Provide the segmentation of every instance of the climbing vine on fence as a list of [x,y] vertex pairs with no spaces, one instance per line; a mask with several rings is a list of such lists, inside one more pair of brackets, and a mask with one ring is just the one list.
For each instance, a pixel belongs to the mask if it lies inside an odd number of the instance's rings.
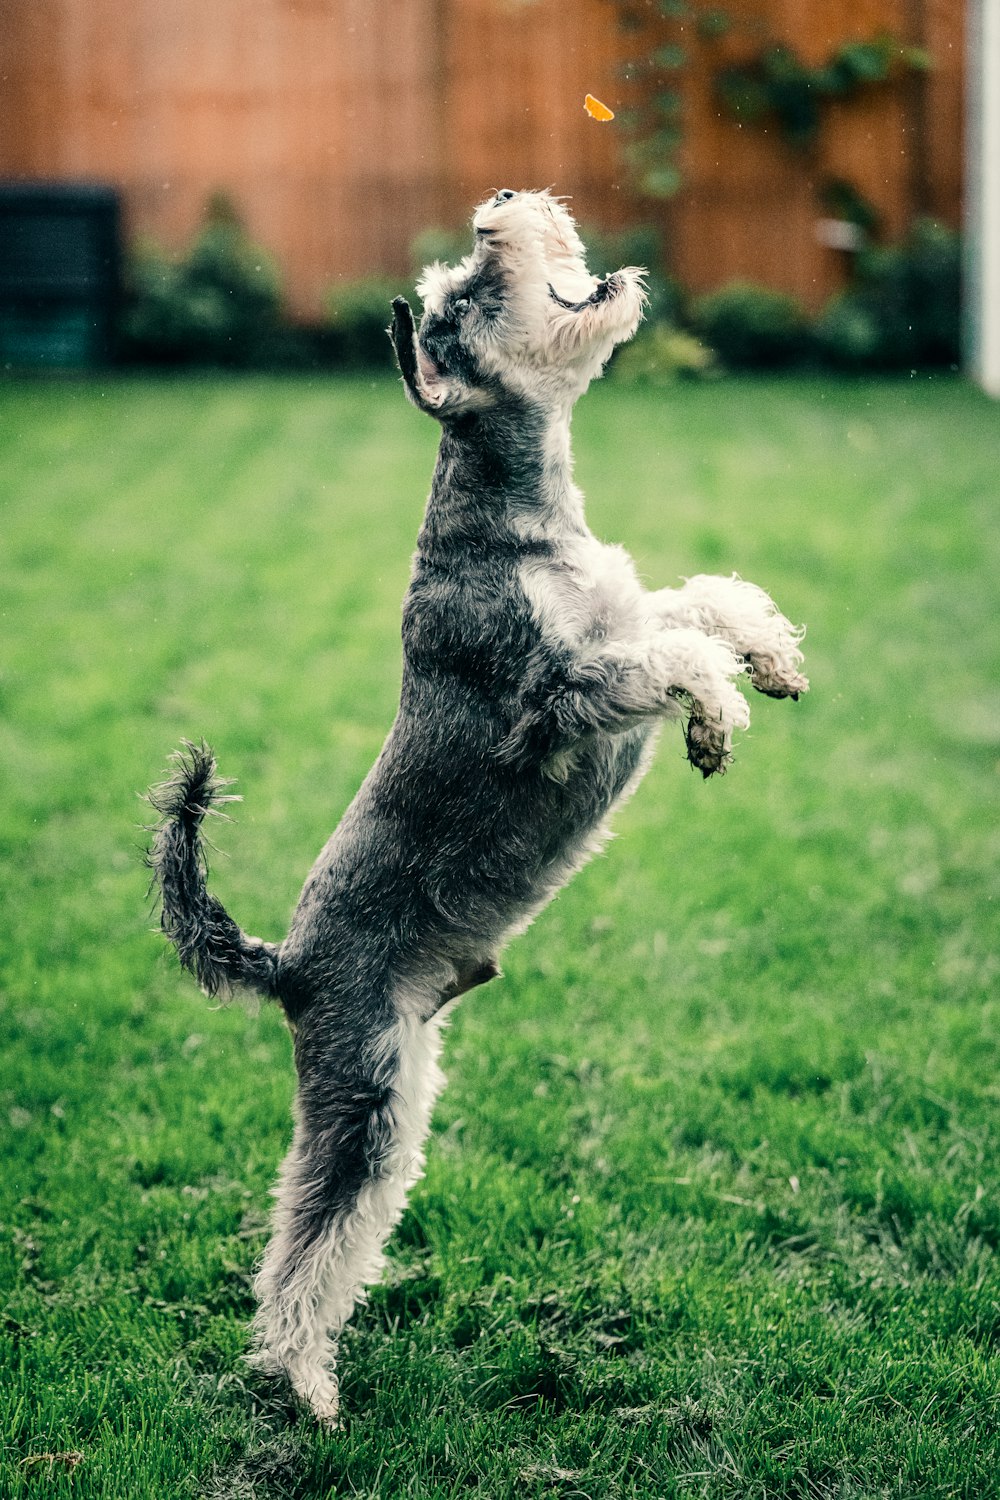
[[777,44],[766,47],[748,62],[719,69],[715,76],[716,93],[735,120],[751,124],[773,117],[785,139],[795,147],[808,149],[815,143],[821,127],[824,108],[834,101],[852,98],[865,90],[915,71],[924,72],[931,66],[928,54],[921,49],[905,46],[886,33],[872,40],[842,44],[825,63],[810,67],[788,46]]
[[[650,5],[637,0],[613,0],[621,29],[635,38],[634,56],[624,65],[625,78],[632,86],[633,106],[623,113],[630,140],[626,151],[640,190],[649,197],[670,198],[683,183],[679,159],[684,138],[683,77],[695,59],[712,73],[715,92],[722,106],[739,124],[773,123],[792,146],[805,151],[813,147],[821,129],[824,112],[835,101],[849,99],[872,87],[930,68],[929,54],[886,33],[865,41],[844,42],[821,64],[810,66],[788,45],[767,34],[763,22],[742,17],[738,21],[725,9],[692,4],[689,0],[656,0]],[[711,52],[730,33],[750,43],[751,51],[739,62],[712,61]]]

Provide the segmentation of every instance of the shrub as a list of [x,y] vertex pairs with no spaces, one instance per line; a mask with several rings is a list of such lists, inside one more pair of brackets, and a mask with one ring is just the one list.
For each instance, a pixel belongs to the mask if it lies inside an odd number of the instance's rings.
[[251,241],[230,202],[219,194],[209,202],[205,224],[184,256],[174,260],[152,243],[138,247],[127,270],[127,292],[121,337],[126,355],[152,361],[244,366],[274,359],[280,343],[281,298],[278,274],[266,254]]
[[692,313],[694,327],[724,363],[731,368],[771,368],[787,365],[803,357],[810,345],[806,315],[794,299],[777,291],[740,282],[734,282],[695,301]]
[[835,365],[858,369],[879,364],[883,340],[878,313],[854,292],[843,292],[834,296],[827,305],[816,326],[816,335],[820,353]]
[[353,368],[390,369],[394,367],[392,348],[386,333],[391,320],[391,302],[399,294],[411,296],[412,285],[425,265],[438,261],[456,265],[472,249],[470,233],[433,226],[421,232],[410,245],[411,275],[394,278],[383,275],[341,282],[328,291],[325,304],[327,319],[324,329],[324,344],[328,357],[333,363]]
[[916,221],[901,246],[866,250],[857,257],[853,285],[830,301],[818,323],[817,336],[821,350],[835,363],[850,368],[904,368],[958,363],[960,355],[960,301],[961,255],[959,235],[934,221],[926,219]]
[[392,349],[386,331],[390,324],[392,299],[405,290],[405,279],[373,278],[340,284],[329,293],[326,300],[331,358],[337,363],[354,368],[383,368],[387,370],[393,367]]
[[613,366],[614,379],[648,385],[666,385],[680,377],[697,378],[715,373],[717,368],[712,351],[692,334],[665,323],[660,323],[641,329],[635,340],[621,348]]

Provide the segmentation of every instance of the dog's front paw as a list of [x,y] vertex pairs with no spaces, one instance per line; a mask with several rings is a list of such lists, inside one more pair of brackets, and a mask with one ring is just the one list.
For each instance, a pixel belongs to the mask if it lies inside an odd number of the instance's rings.
[[750,674],[751,685],[759,692],[770,697],[796,699],[809,688],[808,679],[802,674],[803,652],[798,648],[804,632],[795,626],[771,605],[771,612],[754,633],[745,640],[743,648]]
[[756,690],[769,697],[798,699],[800,695],[809,690],[809,681],[797,668],[802,659],[800,651],[794,650],[781,657],[773,655],[753,655],[748,658],[751,684]]
[[707,778],[714,774],[723,774],[732,760],[732,736],[735,729],[746,729],[749,725],[749,708],[746,702],[730,683],[720,685],[718,702],[710,706],[702,701],[694,700],[685,731],[688,760]]
[[723,774],[732,759],[731,745],[721,725],[717,723],[711,724],[702,719],[692,716],[688,721],[685,732],[688,759],[692,766],[701,771],[706,779],[714,774]]
[[803,659],[800,646],[805,628],[795,626],[781,612],[763,589],[735,575],[729,578],[698,575],[687,580],[682,590],[671,596],[673,608],[686,610],[702,628],[722,635],[746,661],[754,689],[768,696],[796,698],[808,689],[808,681],[800,671]]

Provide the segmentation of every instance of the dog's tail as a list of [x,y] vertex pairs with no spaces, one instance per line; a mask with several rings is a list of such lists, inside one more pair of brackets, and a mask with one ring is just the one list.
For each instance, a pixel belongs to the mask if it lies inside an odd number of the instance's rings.
[[145,857],[159,891],[162,930],[176,948],[182,964],[193,973],[208,996],[228,995],[234,987],[246,988],[270,998],[277,998],[277,946],[245,934],[206,888],[207,865],[201,826],[206,815],[219,815],[219,804],[241,799],[224,791],[233,782],[217,777],[215,755],[204,741],[197,745],[185,740],[181,749],[172,755],[173,773],[147,794],[160,822],[148,830],[154,836]]

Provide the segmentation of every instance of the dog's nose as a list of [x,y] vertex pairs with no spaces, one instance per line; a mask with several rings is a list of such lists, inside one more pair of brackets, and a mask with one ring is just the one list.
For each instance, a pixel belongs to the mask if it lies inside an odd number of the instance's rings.
[[495,201],[498,203],[505,202],[516,196],[516,190],[504,189],[498,191]]

